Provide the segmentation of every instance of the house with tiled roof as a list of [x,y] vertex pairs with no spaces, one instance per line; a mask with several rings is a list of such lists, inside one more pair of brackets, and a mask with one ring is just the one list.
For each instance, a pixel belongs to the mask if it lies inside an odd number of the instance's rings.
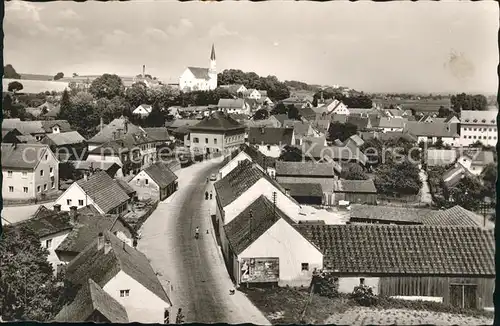
[[21,142],[18,138],[18,136],[21,136],[22,134],[20,131],[15,128],[9,129],[2,128],[2,143],[17,143]]
[[457,158],[457,162],[465,168],[474,175],[480,175],[485,167],[490,164],[496,163],[494,158],[495,154],[491,151],[484,150],[478,149],[472,149],[470,150],[464,150],[461,154],[461,156]]
[[282,149],[286,146],[290,146],[295,144],[295,134],[293,128],[267,128],[261,127],[259,128],[250,128],[248,134],[248,141],[250,145],[255,146],[265,155],[271,157],[277,158],[282,154]]
[[59,161],[48,145],[42,144],[31,144],[19,143],[7,144],[1,143],[1,149],[2,181],[2,196],[3,200],[22,201],[40,200],[58,192],[59,188]]
[[217,111],[208,116],[195,125],[189,127],[190,148],[193,152],[201,154],[226,153],[237,149],[245,140],[245,126],[232,118],[227,114],[221,111]]
[[475,227],[400,225],[368,225],[364,224],[338,225],[312,225],[302,224],[297,228],[324,252],[323,269],[332,272],[338,283],[339,293],[352,293],[354,287],[362,284],[372,287],[374,294],[411,300],[417,297],[421,300],[431,300],[455,307],[469,309],[480,309],[493,306],[493,297],[495,278],[495,244],[493,231]]
[[143,118],[147,117],[152,111],[153,110],[152,105],[148,104],[142,104],[132,109],[132,114],[137,115]]
[[318,109],[314,111],[318,113],[325,113],[328,115],[336,114],[345,115],[349,115],[349,110],[345,104],[343,102],[336,99],[329,99],[322,103],[318,103]]
[[287,114],[275,114],[271,116],[274,117],[278,122],[279,120],[280,125],[277,127],[283,127],[284,122],[289,119]]
[[70,132],[58,133],[54,133],[46,134],[44,138],[39,142],[46,144],[50,147],[52,152],[55,153],[59,160],[60,161],[83,159],[86,154],[87,150],[87,143],[85,138],[76,131],[68,131]]
[[[251,201],[249,205],[227,224],[223,227],[222,249],[229,272],[236,285],[251,284],[257,282],[261,283],[276,284],[280,286],[306,286],[310,284],[314,270],[323,268],[323,254],[319,248],[302,235],[296,228],[294,221],[278,208],[265,196],[261,195]],[[269,272],[264,274],[255,272],[263,267]]]
[[316,142],[313,140],[309,139],[304,142],[303,150],[303,154],[308,158],[314,159],[320,162],[329,162],[333,161],[340,162],[351,162],[360,164],[362,167],[366,166],[367,160],[368,160],[366,156],[359,148],[355,148],[347,146],[342,146],[338,145],[332,146],[328,146],[321,141]]
[[86,176],[70,185],[70,187],[54,202],[61,206],[61,210],[65,211],[69,211],[71,206],[75,206],[80,208],[88,205],[92,205],[102,214],[121,214],[127,211],[131,199],[125,190],[119,185],[117,180],[112,179],[105,171],[99,171],[89,176]]
[[209,68],[191,67],[187,67],[184,71],[179,78],[179,89],[184,92],[197,91],[204,91],[213,90],[217,88],[217,79],[216,58],[214,45],[212,45],[210,60],[210,64]]
[[301,118],[306,120],[310,122],[316,120],[317,114],[311,107],[304,107],[306,108],[302,108],[298,109],[298,112]]
[[[94,282],[110,296],[125,308],[129,322],[154,323],[163,323],[165,310],[170,309],[172,305],[171,301],[145,255],[136,249],[123,242],[110,231],[100,233],[66,268],[65,279],[77,292],[87,285],[90,279]],[[74,300],[66,304],[71,305]]]
[[453,147],[458,147],[460,144],[460,137],[457,124],[452,124],[444,122],[422,122],[408,121],[405,126],[404,131],[416,136],[419,143],[421,142],[434,143],[441,139],[443,143],[449,145]]
[[460,145],[464,146],[468,146],[478,141],[487,146],[496,146],[497,142],[497,122],[498,108],[494,107],[493,110],[482,111],[462,110],[460,114]]
[[246,144],[242,144],[240,148],[224,158],[222,166],[219,170],[219,179],[223,178],[232,171],[238,166],[240,162],[247,160],[251,162],[256,163],[256,167],[265,172],[272,178],[275,178],[276,173],[275,165],[276,159],[271,157],[267,157],[254,147]]
[[425,216],[420,219],[421,223],[425,225],[455,226],[465,226],[480,227],[488,229],[494,229],[495,225],[492,221],[488,220],[486,217],[479,215],[460,206],[457,205],[445,210],[440,210],[432,213]]
[[334,181],[333,189],[334,203],[337,204],[341,201],[348,201],[349,203],[368,204],[377,204],[377,190],[372,180],[346,180],[343,179]]
[[229,114],[230,113],[245,114],[249,115],[250,113],[250,106],[244,99],[238,98],[236,99],[219,99],[219,101],[217,105],[218,108],[224,112]]
[[309,100],[297,97],[291,96],[291,97],[284,99],[280,102],[283,104],[287,107],[290,105],[292,105],[296,107],[298,109],[308,107],[313,107],[312,103]]
[[410,207],[388,206],[378,205],[358,204],[354,202],[351,206],[350,213],[350,223],[397,224],[408,224],[415,225],[422,224],[421,219],[434,212],[433,210],[429,209],[416,208]]
[[285,190],[286,194],[290,196],[294,199],[300,204],[311,205],[315,205],[319,206],[323,204],[324,200],[323,188],[320,183],[308,183],[303,182],[299,183],[279,183]]
[[7,129],[7,130],[16,128],[24,135],[29,135],[34,136],[36,140],[40,141],[46,134],[53,133],[62,133],[71,131],[71,127],[66,120],[46,120],[26,121],[22,121],[16,117],[12,119],[4,119],[2,122],[2,129]]
[[412,142],[417,142],[417,137],[413,135],[408,132],[386,132],[369,131],[365,132],[360,132],[359,134],[361,138],[365,141],[372,139],[378,139],[383,142],[391,140],[397,140],[402,138],[407,141]]
[[126,309],[116,300],[105,291],[96,283],[92,279],[88,279],[88,283],[83,284],[73,301],[69,304],[66,304],[56,316],[53,321],[63,323],[89,322],[90,323],[128,323],[129,321]]
[[305,137],[319,137],[321,134],[312,127],[311,123],[305,121],[289,120],[285,120],[282,127],[287,128],[293,128],[294,130],[295,143],[293,145],[297,146],[301,146]]
[[404,129],[406,120],[400,117],[393,118],[391,117],[381,117],[377,126],[377,128],[382,130],[384,132],[402,132]]
[[176,174],[168,168],[168,165],[162,162],[156,162],[138,173],[134,178],[129,181],[128,185],[136,191],[138,199],[141,200],[152,199],[156,201],[161,201],[167,198],[177,190],[178,186],[177,180],[178,178]]
[[225,89],[227,89],[230,93],[231,95],[235,96],[239,94],[240,93],[242,94],[247,91],[247,89],[244,85],[240,84],[232,84],[230,85],[221,85],[218,87]]
[[110,177],[114,178],[117,172],[120,168],[120,166],[113,162],[100,162],[84,161],[77,160],[73,161],[68,161],[72,163],[76,170],[88,175],[96,171],[101,170],[107,172]]
[[351,136],[346,140],[345,145],[348,146],[354,146],[354,148],[359,148],[364,144],[364,140],[358,135],[356,134]]
[[444,173],[442,177],[443,181],[448,189],[457,185],[460,181],[462,179],[466,176],[472,177],[473,175],[465,167],[460,164],[456,165],[458,166],[452,167]]

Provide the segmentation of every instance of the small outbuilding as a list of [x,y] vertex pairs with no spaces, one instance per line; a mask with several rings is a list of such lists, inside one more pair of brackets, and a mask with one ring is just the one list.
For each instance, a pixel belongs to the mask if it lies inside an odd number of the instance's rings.
[[176,174],[170,169],[168,165],[162,162],[157,162],[152,164],[138,173],[128,184],[136,191],[138,200],[145,200],[150,199],[159,200],[164,200],[177,190],[178,186],[177,180],[178,178]]

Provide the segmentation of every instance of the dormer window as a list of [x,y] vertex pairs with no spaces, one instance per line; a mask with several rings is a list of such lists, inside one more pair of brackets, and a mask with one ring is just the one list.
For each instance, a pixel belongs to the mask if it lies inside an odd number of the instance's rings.
[[479,120],[475,119],[473,121],[474,123],[478,123],[476,122]]

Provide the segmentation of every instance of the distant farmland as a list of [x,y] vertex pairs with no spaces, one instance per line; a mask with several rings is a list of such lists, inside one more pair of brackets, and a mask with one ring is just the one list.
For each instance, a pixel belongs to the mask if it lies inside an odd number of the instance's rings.
[[404,109],[414,109],[418,112],[437,112],[441,106],[447,108],[451,108],[451,103],[449,98],[438,100],[429,100],[425,99],[419,100],[391,100],[375,99],[374,102],[380,104],[383,108],[384,106],[388,107],[392,104],[393,105],[400,105]]
[[6,92],[8,89],[8,84],[14,81],[20,82],[23,85],[23,89],[18,93],[33,94],[37,94],[48,91],[50,92],[54,91],[59,92],[65,91],[63,90],[70,87],[68,82],[56,81],[31,80],[19,79],[6,79],[4,78],[2,82],[3,88],[3,92]]

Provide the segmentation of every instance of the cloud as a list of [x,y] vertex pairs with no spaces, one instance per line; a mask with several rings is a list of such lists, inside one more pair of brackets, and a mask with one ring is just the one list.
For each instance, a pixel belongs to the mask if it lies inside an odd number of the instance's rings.
[[189,20],[185,18],[182,18],[177,25],[170,25],[167,29],[167,34],[173,36],[184,36],[190,32],[194,26],[194,24]]
[[144,32],[144,35],[149,38],[155,40],[163,41],[168,39],[169,37],[169,35],[164,31],[160,29],[152,27],[149,27],[151,28],[147,28]]
[[30,3],[22,1],[13,1],[5,3],[5,17],[11,19],[16,20],[20,20],[34,22],[40,22],[40,13],[41,7],[38,7]]
[[228,30],[223,22],[220,22],[214,26],[211,27],[209,31],[209,35],[211,38],[224,37],[229,36],[233,36],[238,34],[237,32],[231,31]]
[[109,47],[122,45],[130,37],[129,34],[120,29],[116,29],[111,32],[112,33],[107,33],[103,35],[102,42],[105,47]]
[[[31,37],[37,36],[43,32],[49,31],[46,25],[42,23],[40,12],[42,8],[30,3],[21,1],[12,1],[5,4],[4,33],[14,35],[18,37],[22,37],[26,36]],[[29,28],[25,27],[29,25]]]
[[72,20],[78,19],[80,18],[78,14],[74,11],[71,9],[67,8],[59,12],[59,17],[63,18],[61,19]]

